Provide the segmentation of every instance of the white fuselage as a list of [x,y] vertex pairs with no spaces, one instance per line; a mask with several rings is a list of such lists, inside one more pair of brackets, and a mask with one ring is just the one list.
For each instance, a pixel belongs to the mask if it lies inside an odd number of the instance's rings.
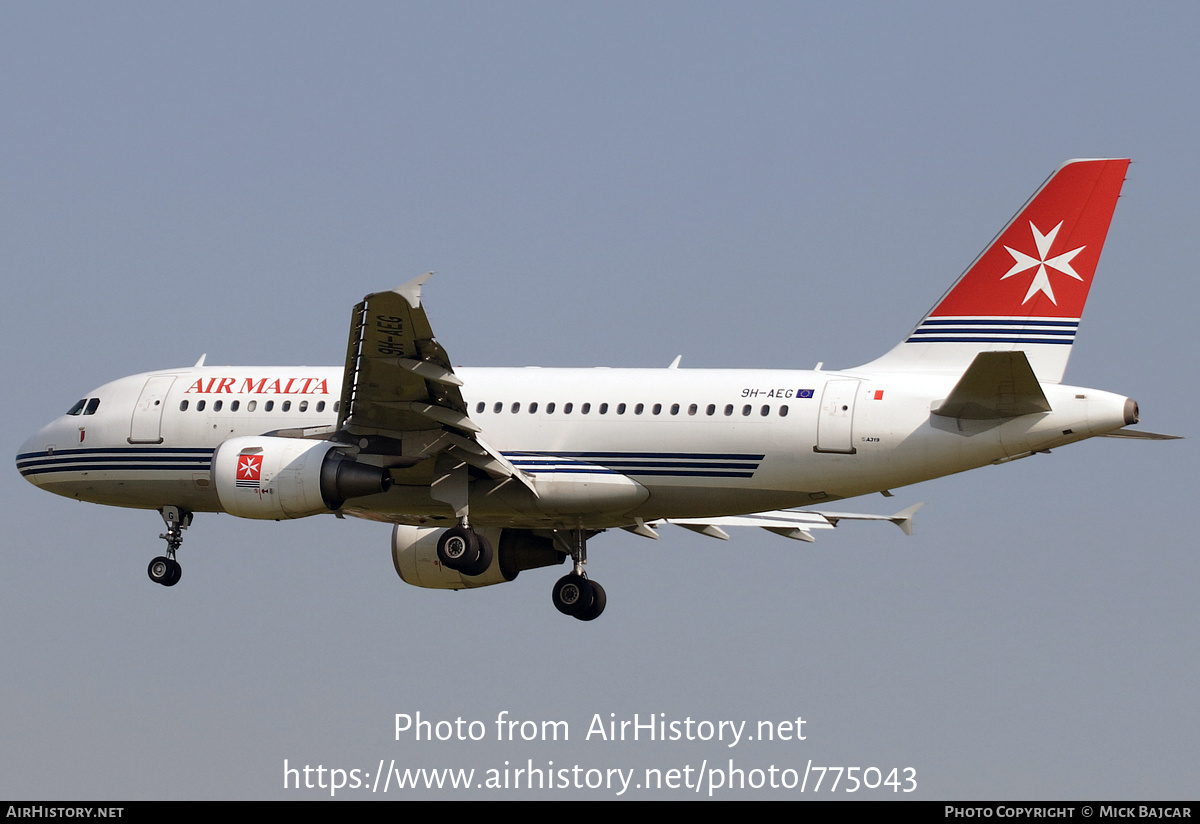
[[[969,421],[930,414],[954,387],[958,375],[766,370],[649,369],[465,368],[457,370],[470,419],[480,428],[479,439],[532,477],[537,496],[516,482],[472,482],[471,520],[481,524],[530,527],[560,525],[604,528],[642,519],[703,517],[809,505],[880,491],[1028,454],[1119,429],[1126,423],[1126,398],[1111,393],[1054,384],[1043,386],[1052,411],[997,421]],[[61,416],[23,444],[17,465],[30,482],[58,494],[104,504],[156,509],[170,504],[193,511],[221,511],[212,473],[212,452],[226,439],[286,430],[290,436],[325,436],[336,427],[343,370],[327,368],[199,367],[140,374],[104,385],[87,397],[100,400],[92,412]],[[348,502],[347,514],[416,525],[453,516],[446,504],[432,499],[426,478],[406,483],[401,472],[390,491]]]

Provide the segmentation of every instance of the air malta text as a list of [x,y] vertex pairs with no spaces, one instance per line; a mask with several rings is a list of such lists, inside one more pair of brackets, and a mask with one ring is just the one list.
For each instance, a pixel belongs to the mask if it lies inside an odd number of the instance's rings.
[[240,387],[236,388],[239,379],[235,377],[216,377],[206,380],[198,379],[187,389],[185,394],[195,393],[208,394],[298,394],[305,395],[314,394],[329,395],[326,379],[313,377],[303,378],[261,378],[256,381],[251,378],[242,378]]

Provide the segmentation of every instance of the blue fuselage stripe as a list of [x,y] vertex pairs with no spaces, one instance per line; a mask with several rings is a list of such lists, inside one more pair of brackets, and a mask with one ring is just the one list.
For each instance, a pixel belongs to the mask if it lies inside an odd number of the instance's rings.
[[504,453],[517,467],[534,474],[621,474],[635,476],[711,477],[720,478],[751,478],[764,458],[765,454],[727,453],[693,453],[577,452],[554,453],[536,452]]
[[62,472],[119,471],[171,471],[206,472],[210,470],[213,450],[200,448],[159,449],[130,448],[99,448],[95,449],[68,449],[18,454],[17,466],[23,476]]

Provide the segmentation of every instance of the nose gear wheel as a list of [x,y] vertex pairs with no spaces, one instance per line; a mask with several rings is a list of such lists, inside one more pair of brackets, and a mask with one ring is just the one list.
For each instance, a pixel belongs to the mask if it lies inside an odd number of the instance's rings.
[[182,533],[191,523],[194,516],[191,512],[176,506],[165,506],[159,511],[167,527],[167,531],[158,537],[167,541],[167,552],[165,556],[160,556],[153,558],[146,570],[151,581],[167,587],[173,586],[180,580],[182,572],[181,566],[174,557],[182,542]]

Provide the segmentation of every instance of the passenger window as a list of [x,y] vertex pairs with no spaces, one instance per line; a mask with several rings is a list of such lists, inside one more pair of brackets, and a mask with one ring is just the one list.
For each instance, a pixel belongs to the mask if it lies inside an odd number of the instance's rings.
[[189,403],[187,399],[182,400],[179,407],[180,411],[187,411]]
[[476,409],[476,413],[483,413],[485,408],[485,403],[481,401],[481,402],[477,403]]
[[780,417],[786,417],[788,413],[788,405],[784,405],[780,407],[779,413]]
[[316,408],[316,412],[320,413],[324,412],[325,407],[327,402],[323,401],[318,401]]
[[697,414],[698,408],[697,404],[691,404],[688,409],[689,416],[693,416]]
[[662,405],[657,403],[653,407],[653,415],[659,415],[662,410]]
[[223,400],[218,400],[214,402],[213,411],[218,412],[222,410],[223,404]]
[[742,412],[742,416],[749,416],[752,411],[751,405],[744,405]]
[[257,400],[250,400],[247,405],[247,412],[255,412],[257,405]]
[[290,411],[291,405],[291,400],[285,400],[282,404],[281,411],[286,412]]
[[585,415],[589,413],[591,407],[590,403],[584,403],[581,408],[581,414]]
[[204,411],[206,404],[205,400],[202,399],[197,401],[196,410],[199,411]]
[[299,412],[306,412],[308,407],[308,400],[303,400],[299,402],[298,409]]
[[238,411],[241,402],[237,400],[233,400],[230,405],[230,411],[234,412]]
[[563,414],[571,414],[573,407],[573,403],[568,402],[564,405]]
[[513,402],[511,406],[511,412],[515,414],[519,412],[521,406],[520,402]]
[[532,414],[536,413],[538,408],[538,402],[531,402],[529,406],[529,413]]
[[672,404],[671,409],[671,415],[678,415],[680,409],[680,405],[676,403],[677,404]]
[[607,414],[608,408],[608,403],[602,403],[599,408],[599,414],[603,415]]
[[621,415],[625,414],[626,410],[626,403],[620,403],[617,408],[617,415]]
[[644,404],[639,403],[635,407],[634,411],[636,415],[642,415],[644,408]]
[[546,407],[546,414],[554,414],[556,404],[553,402],[549,402]]
[[732,404],[730,404],[725,406],[724,411],[724,416],[731,416],[733,412],[734,408]]
[[502,412],[503,408],[503,402],[495,402],[493,408],[493,413],[498,413]]
[[760,412],[761,416],[765,417],[769,415],[770,411],[769,405],[763,405]]
[[706,413],[708,416],[712,416],[715,414],[716,408],[714,404],[709,404],[706,408]]
[[335,413],[339,411],[340,405],[340,399],[339,401],[335,401],[333,408],[333,410]]
[[265,404],[264,410],[267,412],[273,411],[274,405],[274,400],[268,400]]

